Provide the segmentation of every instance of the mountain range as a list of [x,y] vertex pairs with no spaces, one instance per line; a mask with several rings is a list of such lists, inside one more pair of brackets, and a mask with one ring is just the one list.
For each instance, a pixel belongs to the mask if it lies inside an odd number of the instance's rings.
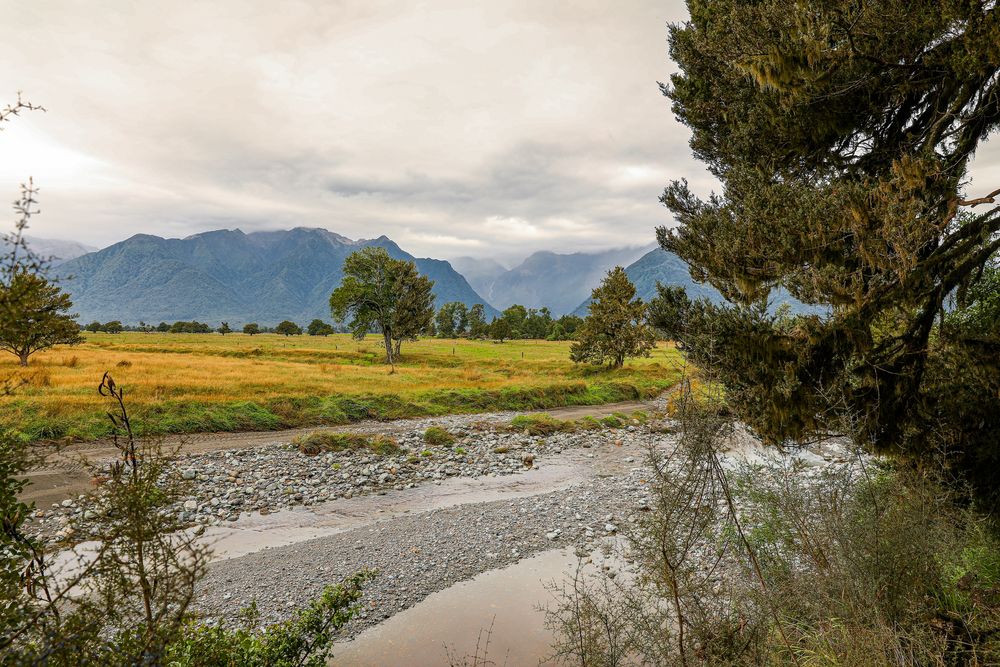
[[[694,283],[684,262],[675,255],[654,246],[611,249],[600,253],[572,253],[536,252],[509,270],[494,260],[462,257],[449,261],[412,256],[387,237],[355,241],[324,229],[297,228],[289,230],[247,233],[237,230],[216,230],[176,240],[140,234],[106,248],[57,263],[54,272],[72,298],[80,322],[118,320],[127,323],[194,320],[215,324],[225,320],[234,326],[253,321],[267,325],[288,319],[304,324],[314,318],[329,320],[328,296],[341,282],[343,262],[349,254],[365,246],[384,247],[392,257],[414,261],[419,272],[435,281],[436,306],[452,301],[485,304],[487,320],[515,302],[530,308],[547,307],[557,317],[567,313],[586,316],[590,293],[611,267],[623,265],[640,298],[647,301],[656,296],[656,283],[684,286],[692,297],[722,298],[712,286]],[[49,241],[46,247],[32,241],[32,248],[43,254],[70,254],[80,243]],[[776,294],[776,302],[791,301],[795,311],[802,305]]]
[[463,257],[452,260],[452,264],[489,303],[502,310],[514,304],[520,304],[528,308],[548,307],[555,317],[574,311],[609,270],[617,265],[628,266],[647,253],[654,245],[638,248],[632,247],[611,249],[603,252],[562,254],[546,251],[535,252],[518,265],[510,269],[505,269],[494,261]]
[[[217,230],[175,240],[140,234],[96,252],[90,253],[59,265],[54,272],[72,298],[80,321],[119,319],[126,323],[186,320],[199,320],[214,324],[224,320],[235,326],[249,321],[270,324],[286,319],[304,323],[314,318],[329,320],[329,294],[341,283],[343,259],[363,246],[384,247],[392,257],[414,261],[419,272],[435,281],[436,305],[458,300],[468,305],[487,303],[447,261],[413,257],[385,236],[370,240],[354,241],[323,229],[298,228],[283,231],[245,233],[239,230]],[[488,319],[498,312],[488,305]]]

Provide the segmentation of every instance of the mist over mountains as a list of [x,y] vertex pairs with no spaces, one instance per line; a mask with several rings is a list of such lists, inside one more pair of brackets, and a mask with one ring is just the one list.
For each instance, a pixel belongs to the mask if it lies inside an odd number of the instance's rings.
[[529,308],[549,307],[555,317],[570,313],[584,301],[609,270],[618,265],[627,267],[656,246],[652,244],[645,247],[617,248],[597,253],[583,253],[561,254],[549,251],[535,252],[512,269],[505,269],[495,262],[462,257],[452,261],[453,265],[469,279],[470,284],[495,307],[502,310],[516,303]]

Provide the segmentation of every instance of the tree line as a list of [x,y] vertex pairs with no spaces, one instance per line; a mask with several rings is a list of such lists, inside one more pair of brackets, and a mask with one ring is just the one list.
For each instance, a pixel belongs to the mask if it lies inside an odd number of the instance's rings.
[[[413,261],[394,259],[381,248],[364,248],[345,259],[343,282],[331,293],[330,306],[335,325],[316,318],[305,327],[287,319],[272,327],[247,322],[241,329],[245,335],[265,334],[326,336],[344,330],[360,340],[370,333],[382,334],[387,362],[393,367],[405,341],[414,341],[421,337],[491,339],[499,343],[513,339],[573,340],[570,356],[573,361],[621,366],[627,357],[646,356],[657,338],[647,320],[647,306],[635,297],[635,289],[621,267],[615,267],[593,293],[587,319],[572,314],[554,318],[548,308],[533,309],[514,304],[487,323],[484,303],[467,307],[463,302],[449,302],[434,310],[433,281],[419,274]],[[69,295],[40,275],[14,274],[5,289],[18,291],[18,307],[9,309],[0,333],[0,348],[15,353],[25,367],[32,353],[60,344],[74,344],[82,342]],[[119,334],[125,331],[183,334],[234,333],[234,329],[225,320],[218,328],[199,321],[130,325],[114,320],[102,323],[94,321],[81,328],[87,332]]]

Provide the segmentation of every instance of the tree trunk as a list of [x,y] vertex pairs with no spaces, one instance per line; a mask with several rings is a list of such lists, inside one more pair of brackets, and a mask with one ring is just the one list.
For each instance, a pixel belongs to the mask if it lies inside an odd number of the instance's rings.
[[24,367],[28,367],[28,361],[30,353],[28,352],[20,352],[18,354],[20,361],[20,366]]
[[392,341],[391,336],[388,332],[383,333],[385,345],[386,353],[386,361],[390,364],[391,368],[391,374],[395,372],[394,366],[393,349],[393,345]]

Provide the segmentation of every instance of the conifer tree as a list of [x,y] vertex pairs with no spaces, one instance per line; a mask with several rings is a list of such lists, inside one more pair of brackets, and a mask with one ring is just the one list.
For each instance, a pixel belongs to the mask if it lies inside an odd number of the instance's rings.
[[589,313],[578,333],[580,338],[571,346],[570,357],[576,363],[584,362],[596,364],[608,363],[612,368],[620,368],[628,357],[648,356],[655,343],[654,331],[646,324],[646,305],[639,299],[635,298],[636,290],[621,266],[610,270],[600,286],[592,291]]
[[[680,70],[663,89],[677,117],[692,130],[691,148],[723,185],[723,191],[703,200],[683,180],[671,183],[661,199],[680,225],[658,230],[660,245],[687,260],[695,280],[709,282],[737,306],[727,309],[705,303],[690,312],[684,337],[697,364],[715,369],[739,415],[771,440],[796,439],[850,427],[860,442],[885,450],[929,451],[936,431],[949,433],[948,449],[967,471],[997,461],[996,429],[1000,426],[1000,373],[1000,349],[933,333],[949,299],[971,290],[1000,248],[1000,183],[984,183],[981,191],[967,192],[967,169],[974,152],[1000,124],[1000,16],[995,3],[963,0],[897,0],[803,3],[790,0],[692,2],[690,21],[670,28],[670,53]],[[792,327],[772,316],[761,303],[779,286],[801,301],[828,309],[828,316],[799,316]],[[946,408],[941,401],[959,394],[965,398]]]

